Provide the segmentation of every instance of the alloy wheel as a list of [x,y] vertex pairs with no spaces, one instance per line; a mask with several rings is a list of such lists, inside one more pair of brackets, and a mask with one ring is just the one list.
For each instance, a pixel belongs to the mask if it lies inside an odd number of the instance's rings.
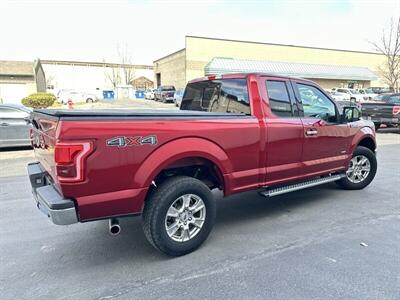
[[192,194],[185,194],[175,200],[168,209],[165,220],[165,228],[168,235],[171,239],[177,242],[185,242],[195,237],[200,231],[204,224],[206,215],[206,208],[204,202],[198,195]]

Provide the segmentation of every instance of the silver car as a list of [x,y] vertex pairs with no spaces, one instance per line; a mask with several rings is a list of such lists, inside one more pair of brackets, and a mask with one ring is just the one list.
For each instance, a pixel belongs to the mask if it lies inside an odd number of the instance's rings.
[[9,147],[27,146],[31,146],[30,139],[30,130],[32,126],[29,119],[32,110],[22,105],[14,104],[0,104],[0,148]]

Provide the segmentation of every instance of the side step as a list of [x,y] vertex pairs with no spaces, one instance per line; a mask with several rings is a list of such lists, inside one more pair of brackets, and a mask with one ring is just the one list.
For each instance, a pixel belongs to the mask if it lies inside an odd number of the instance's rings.
[[266,197],[270,197],[279,195],[311,187],[331,182],[336,181],[346,176],[345,174],[334,174],[336,175],[332,175],[315,179],[310,180],[298,183],[285,186],[278,187],[276,188],[267,189],[264,191],[260,192],[260,194]]

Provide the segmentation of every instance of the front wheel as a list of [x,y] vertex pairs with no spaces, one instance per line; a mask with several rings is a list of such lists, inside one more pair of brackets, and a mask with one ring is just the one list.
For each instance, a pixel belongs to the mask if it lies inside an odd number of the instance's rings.
[[180,256],[191,252],[198,248],[207,238],[214,224],[216,215],[216,204],[209,188],[201,181],[190,177],[178,176],[167,180],[158,187],[150,196],[146,201],[143,213],[143,230],[148,241],[158,250],[168,255],[175,256]]
[[355,190],[362,189],[369,185],[375,177],[377,170],[377,161],[374,152],[367,148],[362,146],[358,146],[354,152],[348,168],[346,172],[346,177],[342,178],[341,180],[337,181],[338,185],[345,189],[351,190]]

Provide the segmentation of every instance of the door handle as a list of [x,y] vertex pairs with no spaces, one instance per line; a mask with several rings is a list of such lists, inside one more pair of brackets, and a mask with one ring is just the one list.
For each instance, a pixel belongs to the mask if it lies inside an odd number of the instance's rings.
[[0,122],[0,126],[6,127],[4,126],[9,126],[9,123],[3,123],[5,122],[1,123]]
[[318,133],[319,132],[315,129],[308,129],[306,132],[306,136],[316,136]]

